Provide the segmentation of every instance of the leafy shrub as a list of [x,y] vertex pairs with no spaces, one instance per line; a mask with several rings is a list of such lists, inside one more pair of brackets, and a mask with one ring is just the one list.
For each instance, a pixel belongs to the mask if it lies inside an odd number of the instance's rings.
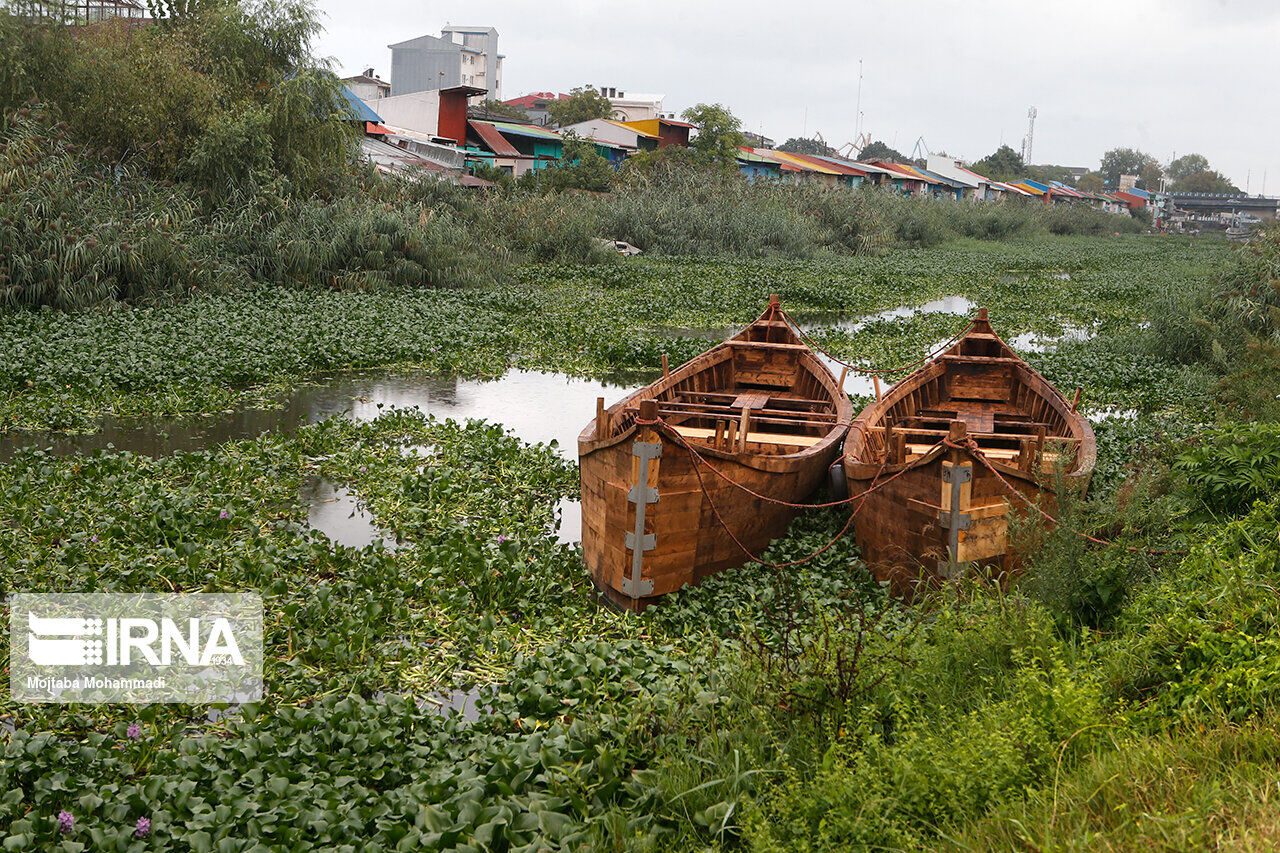
[[1280,488],[1280,424],[1273,423],[1233,424],[1205,435],[1202,441],[1179,455],[1174,463],[1175,470],[1186,477],[1188,493],[1212,516],[1228,516],[1246,513],[1253,501],[1271,498]]
[[1236,722],[1275,710],[1280,704],[1280,602],[1275,590],[1280,583],[1280,544],[1275,535],[1280,526],[1280,502],[1273,498],[1267,503],[1257,503],[1248,515],[1229,523],[1184,559],[1177,572],[1141,591],[1116,621],[1123,639],[1108,650],[1113,680],[1120,695],[1141,704],[1143,714],[1158,724],[1184,719],[1224,717]]
[[68,143],[64,127],[54,127],[43,111],[23,108],[10,119],[9,133],[0,144],[0,287],[0,303],[9,306],[49,305],[63,309],[76,309],[118,299],[177,294],[228,286],[238,277],[217,259],[214,246],[200,227],[197,203],[189,194],[139,178],[122,168],[104,174],[83,162],[80,151]]
[[982,599],[968,606],[944,606],[936,625],[913,635],[896,683],[880,689],[881,699],[807,766],[793,764],[786,777],[757,800],[745,822],[745,834],[754,848],[764,850],[871,850],[925,846],[945,827],[974,818],[1050,776],[1059,761],[1071,759],[1091,743],[1086,730],[1101,717],[1101,690],[1074,663],[1054,636],[1052,621],[1041,611],[1012,600]]

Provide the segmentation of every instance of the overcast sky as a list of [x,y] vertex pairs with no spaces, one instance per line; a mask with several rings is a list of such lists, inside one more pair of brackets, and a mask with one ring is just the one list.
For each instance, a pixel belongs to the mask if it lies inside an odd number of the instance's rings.
[[584,83],[666,94],[665,109],[677,112],[697,102],[722,102],[743,120],[744,128],[777,140],[818,132],[835,148],[856,138],[859,59],[862,63],[861,128],[909,155],[920,136],[931,150],[977,160],[1006,142],[1017,150],[1027,129],[1027,109],[1037,106],[1032,162],[1097,167],[1102,152],[1117,146],[1139,147],[1166,163],[1175,155],[1200,152],[1239,186],[1255,193],[1280,191],[1280,1],[1256,0],[922,0],[771,3],[670,0],[601,3],[584,0],[376,0],[319,0],[328,26],[315,47],[346,76],[371,65],[385,79],[391,70],[389,44],[425,34],[436,34],[447,23],[496,27],[504,59],[504,98],[532,91],[568,90]]

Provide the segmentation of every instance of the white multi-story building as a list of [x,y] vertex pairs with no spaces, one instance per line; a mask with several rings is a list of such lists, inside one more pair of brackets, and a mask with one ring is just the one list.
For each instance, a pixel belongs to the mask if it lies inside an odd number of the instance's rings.
[[391,89],[394,95],[461,86],[472,86],[485,89],[487,94],[480,97],[498,100],[502,98],[502,55],[497,52],[498,31],[491,27],[461,26],[445,26],[439,37],[427,35],[389,46],[392,52]]
[[675,116],[663,114],[664,94],[640,93],[628,93],[612,87],[599,86],[598,91],[609,100],[613,108],[612,118],[621,121],[634,121],[657,118],[671,118]]

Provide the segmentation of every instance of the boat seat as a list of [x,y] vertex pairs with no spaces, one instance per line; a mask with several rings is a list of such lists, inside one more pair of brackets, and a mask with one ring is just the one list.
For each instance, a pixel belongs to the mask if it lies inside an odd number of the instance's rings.
[[[752,429],[747,436],[747,441],[768,444],[800,447],[805,448],[812,447],[824,440],[825,436],[819,437],[758,432]],[[703,440],[715,438],[715,430],[705,428],[689,427],[674,424],[671,428],[686,438]]]
[[726,345],[733,347],[762,348],[795,351],[809,351],[809,347],[804,344],[797,344],[781,342],[748,341],[744,340],[731,340],[725,342]]
[[[982,454],[993,461],[1000,462],[1011,462],[1018,459],[1021,451],[1017,449],[981,447]],[[907,443],[905,448],[909,459],[916,458],[924,455],[934,448],[935,445]],[[1061,453],[1046,451],[1041,454],[1042,463],[1049,468],[1061,458]]]

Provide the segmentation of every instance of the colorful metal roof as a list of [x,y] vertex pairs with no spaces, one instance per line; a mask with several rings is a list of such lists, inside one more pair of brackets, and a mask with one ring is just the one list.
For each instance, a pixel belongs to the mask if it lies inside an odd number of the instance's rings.
[[825,174],[837,175],[841,173],[828,164],[813,160],[803,155],[773,150],[769,153],[784,164],[788,163],[798,167],[802,170]]
[[872,163],[880,167],[896,177],[928,183],[934,182],[914,168],[905,164],[877,160]]
[[604,119],[608,122],[635,133],[640,136],[647,138],[656,140],[659,138],[657,133],[652,133],[635,126],[631,123],[624,122],[619,120],[609,119]]
[[791,155],[800,158],[812,164],[830,169],[841,175],[865,177],[868,172],[859,168],[850,161],[845,161],[835,158],[817,155],[801,154]]
[[831,164],[837,168],[845,169],[847,174],[859,175],[864,177],[877,170],[873,167],[843,158],[829,155],[806,155]]
[[488,122],[504,134],[512,134],[553,141],[562,141],[562,137],[555,132],[546,128],[526,124],[497,121]]
[[478,134],[485,145],[496,155],[502,157],[519,157],[523,156],[502,134],[493,123],[476,120],[469,120],[468,124]]
[[746,162],[752,162],[769,164],[775,166],[779,165],[778,161],[768,157],[758,154],[750,146],[741,146],[737,155],[737,159]]
[[1008,182],[1010,186],[1016,187],[1028,195],[1043,196],[1048,192],[1048,187],[1037,182],[1026,179],[1019,179],[1019,180]]
[[1017,195],[1029,196],[1035,194],[1025,189],[1020,187],[1013,183],[1007,182],[991,181],[990,184],[1005,191],[1013,193]]
[[356,120],[366,122],[381,123],[382,119],[366,104],[360,99],[346,86],[341,86],[341,92],[354,114]]

